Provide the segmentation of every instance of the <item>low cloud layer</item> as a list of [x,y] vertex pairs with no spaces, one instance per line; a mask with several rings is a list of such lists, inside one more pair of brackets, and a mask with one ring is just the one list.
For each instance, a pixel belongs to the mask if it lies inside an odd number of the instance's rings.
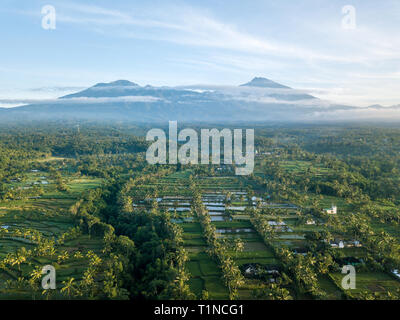
[[0,99],[0,106],[4,107],[13,106],[19,106],[31,104],[68,104],[80,104],[84,103],[91,104],[105,104],[103,103],[130,102],[132,103],[137,102],[144,102],[148,103],[157,102],[163,99],[158,98],[150,96],[124,96],[122,97],[103,97],[99,98],[89,97],[84,97],[64,99]]
[[[107,103],[117,109],[112,109],[116,117],[121,116],[121,113],[129,112],[141,119],[173,119],[177,118],[200,121],[214,119],[231,121],[314,121],[395,120],[400,120],[400,105],[385,107],[378,105],[363,107],[336,103],[331,101],[319,99],[311,95],[305,90],[298,90],[287,88],[254,87],[249,85],[237,86],[199,85],[171,87],[165,87],[142,86],[120,79],[117,83],[125,83],[125,85],[114,85],[115,82],[98,84],[88,89],[69,96],[57,99],[0,99],[0,105],[30,105],[35,106],[34,113],[41,104],[45,110],[52,110],[46,108],[54,106],[56,112],[68,112],[69,108],[64,107],[75,106],[74,111],[95,112],[97,117],[102,117],[101,112],[86,110],[84,105],[98,105],[100,110],[107,112]],[[137,107],[136,103],[150,103],[149,108]],[[273,86],[281,86],[279,83],[267,82]],[[93,94],[99,94],[99,97],[92,97]],[[24,113],[28,110],[29,106],[24,108]]]

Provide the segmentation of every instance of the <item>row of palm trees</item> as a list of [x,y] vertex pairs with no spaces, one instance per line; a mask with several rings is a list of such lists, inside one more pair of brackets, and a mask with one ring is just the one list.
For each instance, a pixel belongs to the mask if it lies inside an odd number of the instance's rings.
[[[195,299],[195,295],[191,291],[188,282],[190,278],[190,274],[186,270],[185,266],[189,258],[188,254],[183,245],[183,230],[180,226],[176,224],[171,222],[170,219],[165,219],[166,223],[167,229],[170,234],[169,237],[173,242],[175,246],[175,258],[173,259],[175,263],[175,279],[174,279],[171,287],[170,294],[172,299],[182,300]],[[164,213],[168,216],[169,216],[169,213]]]
[[[202,227],[204,236],[209,247],[207,251],[209,255],[218,261],[222,271],[224,281],[229,290],[230,298],[233,300],[238,298],[238,288],[244,284],[244,278],[239,268],[230,255],[228,246],[218,239],[216,235],[216,227],[211,223],[211,219],[202,201],[201,194],[193,183],[190,187],[192,194],[192,210],[196,215]],[[238,249],[242,247],[242,245],[238,244]]]

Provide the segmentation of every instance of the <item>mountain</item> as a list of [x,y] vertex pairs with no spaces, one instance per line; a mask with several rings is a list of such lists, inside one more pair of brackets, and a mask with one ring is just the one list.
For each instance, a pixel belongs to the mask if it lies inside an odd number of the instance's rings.
[[259,77],[255,77],[254,79],[249,82],[245,84],[240,85],[243,86],[254,87],[267,88],[279,88],[292,89],[289,87],[285,86],[273,81],[266,78]]
[[286,89],[276,93],[271,93],[267,96],[280,100],[293,101],[298,100],[317,99],[309,94],[301,93],[295,93],[293,89],[287,86],[278,83],[273,81],[266,78],[259,77],[255,77],[249,82],[240,86],[243,87],[248,87],[268,89]]
[[0,108],[0,121],[25,120],[76,120],[80,119],[145,122],[162,122],[170,120],[177,120],[183,122],[210,122],[297,121],[309,121],[319,119],[332,120],[346,118],[346,112],[358,110],[354,107],[329,103],[306,93],[275,82],[266,78],[257,77],[249,82],[238,86],[224,86],[200,85],[173,87],[167,87],[141,86],[127,80],[119,80],[108,83],[99,83],[85,90],[61,97],[58,99],[7,109]]
[[60,99],[64,99],[82,97],[110,97],[125,96],[130,95],[131,92],[139,87],[139,85],[135,83],[131,82],[127,80],[118,80],[113,82],[107,83],[99,83],[90,88],[77,93],[68,95],[60,98]]

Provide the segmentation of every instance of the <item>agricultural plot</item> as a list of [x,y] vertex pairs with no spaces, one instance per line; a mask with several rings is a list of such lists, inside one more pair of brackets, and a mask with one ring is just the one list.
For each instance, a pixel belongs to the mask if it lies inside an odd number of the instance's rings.
[[[31,170],[25,173],[23,180],[12,182],[12,190],[27,190],[40,186],[40,195],[28,196],[21,199],[8,199],[0,202],[0,258],[2,265],[0,272],[0,299],[47,299],[50,292],[43,295],[37,284],[29,282],[34,271],[46,265],[52,265],[56,270],[56,288],[62,288],[62,283],[71,277],[77,281],[81,280],[89,264],[89,257],[92,253],[102,258],[103,242],[102,238],[86,236],[75,229],[76,224],[68,210],[82,195],[87,190],[100,186],[101,180],[88,177],[80,177],[63,175],[62,179],[67,182],[67,191],[62,192],[57,189],[54,180],[48,172],[37,170]],[[52,299],[66,299],[57,289],[52,295]],[[41,162],[48,161],[60,161],[59,157],[52,159],[42,159]],[[40,251],[41,246],[47,248]]]
[[[216,229],[217,238],[224,242],[228,243],[228,247],[233,247],[238,240],[242,243],[242,249],[239,251],[231,250],[230,253],[236,263],[244,276],[245,282],[239,289],[239,298],[244,299],[254,299],[253,290],[263,288],[267,284],[266,280],[261,280],[254,277],[250,269],[256,265],[271,269],[275,269],[279,262],[274,256],[273,252],[264,244],[262,239],[250,222],[246,209],[254,206],[249,204],[246,191],[240,188],[241,184],[239,178],[235,177],[230,177],[218,178],[214,177],[207,179],[201,179],[197,185],[202,192],[203,203],[207,210],[212,222]],[[215,185],[211,188],[204,180],[212,180]]]
[[[203,204],[207,210],[212,223],[216,229],[217,238],[231,246],[230,254],[242,272],[245,282],[239,289],[239,297],[243,299],[254,299],[254,290],[266,288],[269,284],[274,282],[282,269],[281,262],[275,257],[271,248],[267,247],[259,233],[255,230],[250,220],[248,209],[256,206],[255,201],[249,201],[247,193],[241,186],[243,182],[240,178],[232,176],[224,177],[195,177],[195,184],[201,190]],[[189,178],[192,172],[185,171],[175,173],[161,179],[154,184],[140,186],[143,188],[158,188],[160,197],[156,199],[159,209],[169,211],[174,222],[179,224],[183,230],[184,247],[189,254],[189,260],[186,267],[190,274],[189,287],[199,297],[205,289],[212,299],[227,298],[228,291],[223,282],[220,267],[207,254],[207,246],[200,225],[196,220],[191,211],[191,199],[188,192],[180,192],[189,188]],[[293,250],[304,247],[304,234],[308,231],[306,226],[296,226],[297,218],[294,213],[297,207],[286,203],[272,203],[263,201],[261,205],[270,211],[271,215],[267,215],[272,226],[276,227],[277,235],[274,244],[278,247],[287,247]],[[261,277],[255,276],[255,267],[264,269],[274,276]],[[151,208],[143,199],[136,208]],[[238,241],[242,242],[240,251],[235,251],[233,248]],[[316,226],[309,226],[309,231],[314,230]]]
[[280,166],[292,174],[296,174],[304,172],[308,169],[313,175],[318,176],[322,176],[332,172],[329,168],[326,168],[319,164],[314,164],[310,161],[290,160],[280,161]]
[[[377,297],[377,294],[384,294],[388,291],[395,291],[400,289],[400,285],[399,281],[392,276],[386,273],[382,272],[374,271],[376,272],[358,272],[356,275],[356,288],[350,291],[351,296],[355,298],[364,298],[370,295]],[[340,288],[343,275],[339,273],[333,273],[329,275],[335,282],[338,287]]]
[[[279,279],[285,267],[274,253],[275,249],[286,248],[294,255],[306,255],[309,251],[310,240],[306,236],[318,233],[324,234],[328,229],[321,218],[314,216],[304,219],[300,211],[304,209],[291,203],[274,201],[264,197],[263,191],[254,199],[250,199],[243,185],[249,184],[242,178],[235,176],[195,176],[192,170],[177,171],[152,183],[143,185],[139,188],[157,190],[158,198],[156,199],[159,208],[169,212],[173,221],[181,226],[183,230],[184,247],[190,258],[185,268],[190,272],[189,287],[200,298],[204,290],[208,292],[211,299],[228,298],[228,290],[223,281],[220,267],[207,254],[207,245],[199,223],[191,211],[191,196],[189,189],[191,179],[201,192],[202,200],[212,223],[215,227],[217,239],[228,245],[230,254],[244,277],[244,282],[239,288],[239,299],[255,299],[254,292],[266,288]],[[358,297],[362,294],[389,289],[397,289],[400,282],[388,274],[382,273],[372,280],[373,273],[360,276],[360,288],[352,297]],[[318,275],[319,288],[324,294],[324,299],[341,299],[345,298],[340,282],[344,275],[339,273],[323,274]],[[350,246],[351,239],[347,239],[343,247],[337,242],[328,243],[337,253],[337,262],[358,261],[362,264],[368,254],[362,246]],[[320,196],[310,193],[304,193],[304,207],[310,206],[317,200],[322,207],[330,207],[334,202],[339,208],[338,217],[344,216],[354,207],[342,198],[331,196]],[[248,210],[258,207],[262,216],[268,223],[273,232],[273,236],[270,242],[271,247],[266,245],[262,236],[254,227],[250,221],[251,215]],[[313,168],[311,162],[303,161],[286,161],[281,164],[283,168],[295,174],[310,170],[318,177],[329,173],[329,169],[319,166]],[[311,298],[308,294],[299,292],[293,284],[287,287],[294,297]],[[143,200],[138,203],[137,208],[150,208],[150,203]],[[234,249],[238,242],[242,243],[239,251]],[[384,228],[377,221],[373,228]],[[270,274],[267,276],[258,276],[259,272]],[[396,234],[397,230],[393,229],[391,233]]]

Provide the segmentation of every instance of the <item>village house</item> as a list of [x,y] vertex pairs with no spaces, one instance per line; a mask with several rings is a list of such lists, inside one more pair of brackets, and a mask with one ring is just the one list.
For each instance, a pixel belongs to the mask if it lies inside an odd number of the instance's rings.
[[252,201],[253,206],[255,206],[259,203],[261,204],[263,203],[263,199],[260,197],[253,196],[251,199]]
[[336,238],[334,239],[329,241],[325,239],[324,241],[325,243],[329,243],[329,245],[333,248],[342,248],[346,247],[344,245],[344,241],[340,239],[336,239]]
[[249,276],[252,277],[257,276],[263,273],[268,275],[268,281],[272,283],[276,282],[277,278],[279,278],[281,275],[279,271],[276,267],[272,266],[264,266],[257,264],[249,264],[244,266],[244,272],[245,276]]
[[334,241],[330,243],[331,247],[336,248],[344,248],[344,243],[341,239],[340,241]]
[[328,214],[337,214],[337,206],[332,205],[332,207],[327,209],[323,209],[324,212]]
[[[336,239],[332,240],[328,243],[334,248],[341,248],[358,247],[362,247],[362,244],[357,240],[353,240],[347,241],[340,239]],[[325,240],[323,241],[327,242],[327,240]]]
[[345,247],[362,247],[362,244],[357,240],[354,240],[350,241],[345,241]]

